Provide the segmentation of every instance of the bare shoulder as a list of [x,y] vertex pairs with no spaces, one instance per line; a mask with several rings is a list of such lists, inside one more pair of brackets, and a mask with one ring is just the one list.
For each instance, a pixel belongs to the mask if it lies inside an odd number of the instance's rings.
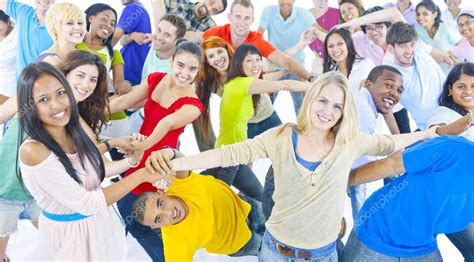
[[22,146],[20,150],[20,158],[23,163],[29,166],[34,166],[39,164],[48,158],[48,157],[51,153],[52,152],[48,149],[42,144],[38,142],[34,141],[29,141]]

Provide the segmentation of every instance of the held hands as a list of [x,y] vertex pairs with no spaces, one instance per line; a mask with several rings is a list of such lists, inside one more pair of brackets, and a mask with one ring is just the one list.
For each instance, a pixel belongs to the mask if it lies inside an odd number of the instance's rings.
[[152,152],[146,161],[145,166],[148,172],[155,174],[159,174],[160,179],[154,183],[154,186],[160,189],[167,189],[171,184],[173,177],[175,173],[172,169],[171,161],[175,154],[174,150],[170,148],[164,149]]
[[425,132],[425,136],[424,139],[430,139],[436,137],[438,137],[439,136],[437,132],[437,130],[438,126],[433,126],[428,129],[422,132]]

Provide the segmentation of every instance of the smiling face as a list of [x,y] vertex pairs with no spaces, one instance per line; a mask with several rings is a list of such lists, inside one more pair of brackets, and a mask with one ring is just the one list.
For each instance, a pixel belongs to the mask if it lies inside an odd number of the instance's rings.
[[71,117],[70,106],[70,101],[65,88],[55,77],[45,74],[37,79],[32,90],[32,96],[38,117],[46,129],[62,127],[67,125]]
[[263,66],[263,62],[261,56],[257,54],[247,54],[242,63],[242,69],[245,75],[249,77],[254,77],[259,78],[262,71]]
[[187,216],[189,212],[188,208],[182,199],[172,196],[168,196],[165,194],[161,194],[157,193],[146,201],[144,215],[144,219],[143,224],[152,228],[160,228],[167,225],[173,225],[179,223],[184,220]]
[[433,12],[429,10],[425,7],[420,5],[416,11],[416,20],[419,24],[421,26],[425,28],[430,28],[434,25],[436,16],[437,16],[437,12]]
[[71,19],[67,21],[66,22],[66,23],[62,25],[60,30],[58,33],[58,37],[63,38],[67,41],[76,44],[78,44],[82,42],[85,36],[86,32],[85,21],[81,19]]
[[462,1],[463,0],[445,0],[445,2],[449,10],[453,11],[457,11],[458,10],[460,5]]
[[177,37],[176,32],[177,34],[177,28],[171,23],[165,20],[161,20],[158,25],[156,31],[153,35],[153,47],[156,51],[161,52],[165,52],[175,48]]
[[401,44],[394,44],[396,45],[392,47],[392,49],[394,56],[395,63],[404,67],[408,67],[413,65],[413,62],[415,50],[416,40],[414,40],[409,42]]
[[315,99],[311,105],[310,114],[310,118],[312,126],[318,129],[328,130],[334,127],[338,122],[341,118],[343,113],[343,107],[345,99],[345,95],[343,90],[339,87],[333,83],[329,83],[321,89],[320,93]]
[[367,24],[366,27],[366,33],[369,39],[378,45],[385,45],[386,41],[387,28],[385,24],[381,23],[382,24]]
[[453,83],[449,90],[448,96],[452,96],[454,102],[462,107],[469,112],[474,113],[474,76],[470,76],[466,74],[461,74],[459,80]]
[[91,26],[90,29],[91,33],[95,34],[101,39],[106,39],[110,36],[111,36],[114,31],[116,23],[116,17],[113,11],[109,10],[105,10],[105,11],[100,12],[95,15],[89,17],[89,21]]
[[211,48],[206,50],[205,53],[206,59],[208,64],[215,69],[220,72],[224,72],[228,70],[229,66],[230,58],[229,60],[229,55],[226,49],[221,47],[217,47],[215,48]]
[[278,0],[279,7],[281,15],[282,14],[288,14],[288,15],[292,13],[293,7],[293,3],[294,5],[295,0]]
[[77,103],[81,102],[87,99],[94,91],[97,85],[98,78],[99,72],[96,65],[85,64],[78,67],[71,71],[66,77],[71,87]]
[[251,24],[252,24],[254,19],[253,14],[253,7],[245,7],[239,4],[234,5],[229,14],[228,17],[231,27],[231,31],[233,35],[246,38],[249,33]]
[[338,64],[343,62],[347,59],[348,53],[348,49],[346,43],[342,37],[342,36],[337,33],[333,33],[335,34],[330,35],[327,42],[327,47],[328,53],[333,60]]
[[391,112],[392,109],[399,101],[404,89],[402,76],[392,71],[388,70],[383,70],[382,74],[373,82],[368,81],[369,85],[368,88],[374,102],[376,106],[378,112],[383,114]]
[[473,38],[474,36],[474,17],[472,17],[468,15],[460,15],[457,20],[459,32],[463,35],[462,36],[468,39]]
[[174,59],[172,59],[171,64],[172,71],[171,75],[173,83],[177,86],[182,87],[187,87],[191,85],[194,81],[198,71],[200,64],[198,58],[193,54],[186,52],[183,52],[176,54]]
[[346,22],[352,20],[359,17],[360,15],[358,9],[354,4],[350,3],[343,3],[340,7],[341,16],[345,23]]
[[205,0],[197,3],[195,9],[199,17],[201,17],[212,16],[220,13],[223,11],[224,7],[222,0]]
[[328,0],[313,0],[313,4],[315,8],[322,10],[325,10],[328,6]]

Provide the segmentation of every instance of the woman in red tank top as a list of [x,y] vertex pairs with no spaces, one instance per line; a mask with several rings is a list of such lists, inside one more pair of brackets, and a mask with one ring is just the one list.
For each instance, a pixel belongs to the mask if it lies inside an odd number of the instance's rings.
[[[186,125],[192,123],[201,113],[204,109],[204,107],[196,95],[192,86],[202,60],[202,54],[199,46],[191,42],[187,41],[179,44],[176,48],[171,61],[172,72],[168,73],[156,72],[149,75],[146,82],[143,82],[129,93],[119,97],[111,101],[111,111],[113,112],[129,108],[146,99],[144,107],[144,120],[140,130],[140,133],[148,137],[142,142],[138,142],[134,145],[137,150],[145,150],[143,157],[138,166],[130,169],[124,174],[126,176],[143,167],[147,158],[151,152],[161,149],[165,146],[176,148],[178,144],[178,140]],[[140,194],[146,191],[156,191],[155,187],[148,183],[139,186],[132,191],[135,194]]]

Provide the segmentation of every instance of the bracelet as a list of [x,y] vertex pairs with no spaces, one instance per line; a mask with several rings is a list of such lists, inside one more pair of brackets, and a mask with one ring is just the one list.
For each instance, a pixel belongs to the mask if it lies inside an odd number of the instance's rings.
[[130,162],[130,158],[131,160],[130,156],[128,159],[127,157],[127,163],[130,168],[134,168],[138,166],[140,162],[139,160],[137,163],[133,164]]
[[101,142],[106,146],[106,150],[107,152],[111,150],[112,148],[110,144],[107,140],[105,140]]
[[173,151],[173,155],[171,159],[169,160],[172,160],[176,158],[176,151],[172,148],[169,146],[165,146],[161,149],[171,149]]

